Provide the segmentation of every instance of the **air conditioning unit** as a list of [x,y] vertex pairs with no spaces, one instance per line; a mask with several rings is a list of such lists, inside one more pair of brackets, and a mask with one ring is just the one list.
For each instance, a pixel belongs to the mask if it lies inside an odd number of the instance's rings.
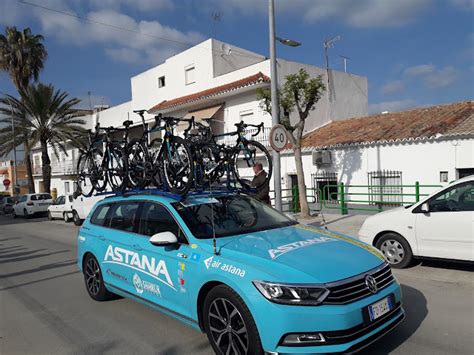
[[318,150],[320,151],[315,151],[312,153],[312,157],[313,165],[321,166],[322,165],[331,165],[332,161],[332,159],[331,152],[327,150]]

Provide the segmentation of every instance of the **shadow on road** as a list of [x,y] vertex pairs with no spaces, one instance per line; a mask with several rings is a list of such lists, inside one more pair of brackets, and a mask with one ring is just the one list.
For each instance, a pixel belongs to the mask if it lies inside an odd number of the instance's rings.
[[7,274],[2,274],[0,275],[0,279],[7,278],[29,274],[35,273],[43,271],[48,270],[64,267],[74,265],[78,264],[77,263],[76,259],[69,259],[71,260],[67,260],[53,263],[40,266],[40,267],[35,268]]
[[403,304],[406,314],[405,320],[391,332],[386,335],[375,343],[365,349],[360,353],[367,354],[375,354],[380,355],[389,354],[410,338],[420,326],[428,314],[427,301],[422,292],[412,287],[405,285],[401,285],[403,294]]
[[462,271],[474,271],[474,263],[470,262],[456,261],[438,260],[432,259],[424,259],[418,261],[417,265],[421,265],[425,267],[438,268],[439,268]]

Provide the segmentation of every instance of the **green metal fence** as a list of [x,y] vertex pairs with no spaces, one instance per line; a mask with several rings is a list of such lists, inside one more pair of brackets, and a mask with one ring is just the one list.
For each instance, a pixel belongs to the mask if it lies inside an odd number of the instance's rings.
[[[414,185],[353,185],[341,183],[330,185],[325,185],[323,189],[311,188],[306,188],[306,197],[312,211],[318,211],[322,209],[328,209],[339,210],[342,215],[346,215],[350,210],[357,211],[377,212],[388,208],[405,205],[410,205],[420,201],[421,198],[430,194],[436,189],[442,187],[442,185],[437,185],[421,184],[417,181]],[[292,189],[282,189],[282,203],[284,210],[295,213],[299,211],[299,200],[298,187],[294,185]],[[401,193],[385,192],[383,190],[388,190],[392,191],[395,189]],[[275,191],[270,191],[272,197]],[[375,187],[376,193],[373,192]]]

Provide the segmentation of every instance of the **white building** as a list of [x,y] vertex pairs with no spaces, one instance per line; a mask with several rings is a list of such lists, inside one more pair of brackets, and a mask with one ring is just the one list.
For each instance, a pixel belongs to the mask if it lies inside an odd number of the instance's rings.
[[[159,113],[177,117],[194,115],[196,118],[211,117],[215,119],[211,126],[217,134],[235,130],[234,124],[242,120],[248,123],[258,124],[264,122],[265,128],[257,140],[266,143],[271,124],[271,117],[262,110],[256,97],[256,88],[270,86],[270,61],[265,56],[223,43],[214,39],[210,39],[169,58],[163,63],[131,78],[131,100],[102,111],[92,116],[91,128],[98,121],[103,127],[112,126],[119,127],[127,119],[133,120],[136,125],[131,134],[132,136],[141,134],[142,130],[139,116],[133,110],[148,110],[147,122],[154,122],[153,116]],[[307,120],[306,132],[331,121],[345,120],[351,117],[368,115],[368,87],[367,78],[337,71],[329,70],[330,86],[327,95],[322,98]],[[77,154],[73,149],[68,157],[62,156],[57,160],[52,154],[53,176],[51,187],[58,189],[58,194],[72,192],[73,176],[68,169],[74,167]],[[303,67],[313,78],[322,74],[326,83],[327,77],[325,69],[295,62],[278,59],[278,83],[282,84],[286,75],[295,73]],[[41,158],[39,152],[34,152],[33,157],[36,173],[41,175]],[[41,192],[41,177],[36,175],[37,190]]]
[[[437,185],[443,185],[462,177],[474,174],[474,110],[472,101],[430,107],[395,113],[390,113],[333,122],[311,132],[304,137],[303,162],[307,188],[325,190],[326,199],[340,199],[337,184],[344,183],[345,200],[349,202],[359,200],[356,204],[379,205],[375,203],[365,203],[361,201],[380,201],[406,204],[415,200],[417,181],[420,195],[433,192]],[[285,184],[289,189],[296,184],[296,170],[292,150],[287,150],[282,157],[282,175]],[[313,164],[313,158],[319,158],[318,164]]]

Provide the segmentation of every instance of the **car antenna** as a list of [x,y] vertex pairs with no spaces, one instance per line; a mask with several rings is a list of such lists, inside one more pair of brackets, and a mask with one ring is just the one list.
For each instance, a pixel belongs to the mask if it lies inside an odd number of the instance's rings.
[[212,182],[210,178],[209,181],[210,190],[211,204],[210,203],[211,210],[211,220],[212,230],[213,246],[213,250],[215,256],[219,255],[217,248],[216,239],[215,229],[214,216],[214,210],[212,204]]

